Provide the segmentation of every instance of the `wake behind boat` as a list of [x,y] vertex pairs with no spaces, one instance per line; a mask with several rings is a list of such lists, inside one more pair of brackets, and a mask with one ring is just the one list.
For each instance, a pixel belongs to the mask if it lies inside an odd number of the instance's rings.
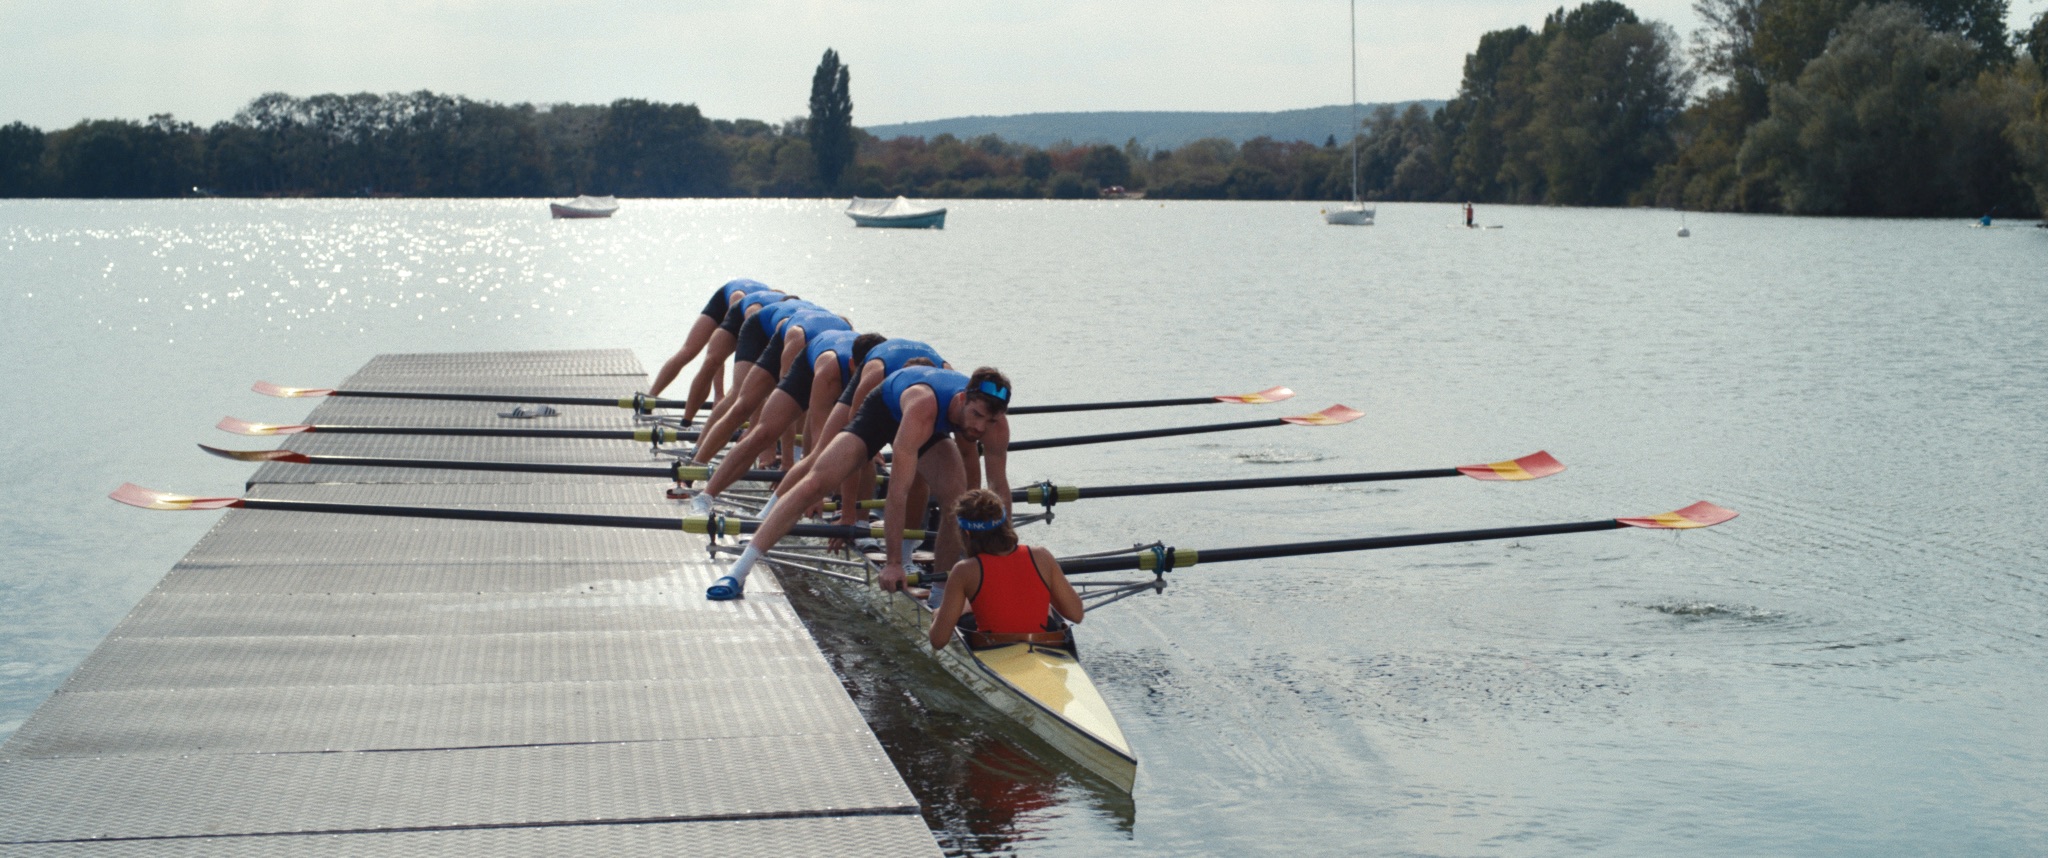
[[943,207],[924,207],[910,202],[907,198],[900,196],[891,201],[853,197],[845,213],[860,227],[897,228],[928,228],[943,229],[947,210]]
[[619,204],[614,197],[582,195],[567,203],[549,203],[552,217],[558,219],[575,219],[608,218],[619,209]]

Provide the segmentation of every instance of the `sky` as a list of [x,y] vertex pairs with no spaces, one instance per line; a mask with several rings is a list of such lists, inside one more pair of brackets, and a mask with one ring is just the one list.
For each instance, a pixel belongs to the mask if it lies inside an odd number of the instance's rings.
[[[279,91],[294,95],[427,90],[507,103],[606,103],[623,97],[694,104],[712,118],[778,121],[805,114],[811,74],[828,46],[850,67],[856,124],[863,126],[981,114],[1116,110],[1272,111],[1344,103],[1349,93],[1346,0],[1006,0],[580,0],[357,0],[0,0],[0,123],[19,120],[52,131],[88,118],[141,119],[160,112],[203,125],[226,119],[260,93]],[[1454,96],[1464,58],[1485,31],[1539,23],[1560,0],[1359,0],[1358,95],[1364,103]],[[1689,0],[1634,0],[1639,16],[1671,25],[1683,40],[1698,26]],[[2012,0],[2009,24],[2033,19],[2048,0]]]

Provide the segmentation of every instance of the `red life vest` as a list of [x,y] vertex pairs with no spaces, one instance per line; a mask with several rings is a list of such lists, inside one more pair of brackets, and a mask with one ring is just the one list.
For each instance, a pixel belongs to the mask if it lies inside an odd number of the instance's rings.
[[1006,555],[981,554],[977,558],[981,566],[981,585],[970,599],[977,629],[990,634],[1044,632],[1050,608],[1051,594],[1040,575],[1030,548],[1020,545]]

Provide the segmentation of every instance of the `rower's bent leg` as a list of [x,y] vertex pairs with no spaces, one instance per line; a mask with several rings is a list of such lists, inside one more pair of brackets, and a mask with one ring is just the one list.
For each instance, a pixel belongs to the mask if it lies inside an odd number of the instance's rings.
[[732,452],[719,465],[706,488],[707,492],[714,495],[721,493],[742,477],[757,454],[775,442],[779,427],[793,424],[802,416],[794,400],[782,390],[772,392],[763,410],[763,417],[761,422],[749,428],[735,446]]
[[683,345],[661,368],[648,392],[650,396],[659,396],[662,391],[679,376],[683,368],[696,357],[710,339],[712,333],[718,330],[718,321],[701,313],[696,319]]
[[849,471],[857,468],[868,455],[865,442],[851,434],[843,434],[816,457],[817,465],[801,480],[792,485],[787,484],[778,494],[783,499],[772,507],[757,529],[751,540],[728,574],[742,584],[756,562],[783,537],[787,535],[808,506],[820,498]]
[[737,346],[736,336],[720,327],[713,331],[705,348],[703,359],[698,372],[692,381],[684,414],[684,422],[689,423],[708,399],[716,379],[718,384],[720,398],[723,399],[723,372],[725,363]]
[[939,504],[939,525],[934,554],[934,570],[950,570],[959,557],[962,543],[954,512],[954,506],[967,489],[963,462],[956,445],[942,442],[934,445],[919,458],[918,465],[919,476],[928,481],[934,497]]
[[700,435],[693,461],[699,464],[707,464],[727,445],[742,421],[751,417],[756,407],[774,388],[776,379],[773,374],[752,364],[745,364],[748,368],[734,395],[721,399],[710,423]]

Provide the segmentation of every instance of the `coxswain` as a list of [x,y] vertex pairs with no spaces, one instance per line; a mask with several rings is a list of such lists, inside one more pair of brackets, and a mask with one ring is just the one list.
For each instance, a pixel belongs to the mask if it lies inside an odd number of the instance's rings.
[[[861,364],[869,350],[886,339],[878,333],[857,334],[850,330],[829,330],[807,337],[804,356],[787,369],[761,409],[760,421],[750,427],[715,471],[704,489],[692,497],[692,513],[709,514],[716,496],[742,477],[756,457],[766,450],[785,432],[807,417],[806,432],[817,433],[822,423],[821,415],[833,405],[836,390],[851,376],[850,367]],[[806,442],[825,436],[807,433]]]
[[970,375],[932,367],[908,367],[890,375],[862,404],[851,423],[808,461],[808,472],[796,480],[785,479],[762,511],[762,520],[752,539],[729,571],[706,591],[710,600],[738,599],[753,565],[782,538],[808,509],[887,447],[894,453],[884,515],[886,561],[879,575],[884,590],[900,590],[905,582],[903,536],[909,521],[924,522],[924,509],[909,509],[913,477],[923,477],[938,500],[941,513],[935,555],[939,568],[949,568],[958,557],[960,539],[953,506],[967,489],[961,448],[979,442],[988,452],[992,486],[1001,498],[1008,498],[1007,482],[993,470],[1006,456],[1010,432],[1006,417],[1011,398],[1010,382],[999,370],[983,366]]
[[934,650],[943,649],[950,641],[965,610],[971,609],[975,625],[967,634],[970,647],[1022,642],[1056,643],[1064,641],[1065,633],[1051,620],[1054,611],[1069,624],[1083,621],[1084,604],[1047,548],[1020,545],[1001,497],[986,489],[974,489],[961,496],[953,509],[964,540],[964,556],[950,569],[941,602],[927,635]]
[[[662,366],[649,390],[649,397],[659,396],[664,389],[678,377],[684,367],[698,356],[718,331],[731,306],[750,293],[773,290],[756,280],[738,278],[727,282],[715,291],[693,324],[682,347]],[[722,373],[713,378],[707,377],[706,388],[717,387],[719,395],[723,394]]]

